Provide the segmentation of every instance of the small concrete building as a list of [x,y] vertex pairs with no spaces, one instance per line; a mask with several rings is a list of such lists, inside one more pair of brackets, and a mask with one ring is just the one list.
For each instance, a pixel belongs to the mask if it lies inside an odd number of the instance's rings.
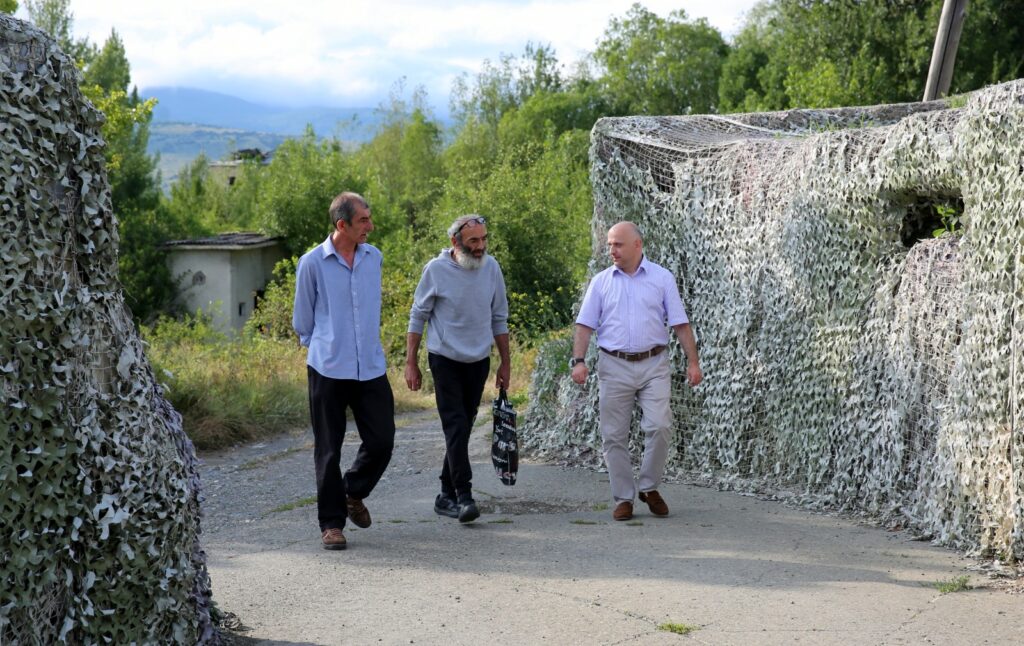
[[169,241],[163,245],[168,252],[168,261],[172,274],[179,286],[178,299],[187,311],[195,313],[199,309],[213,316],[215,326],[226,333],[240,330],[253,312],[273,274],[273,266],[286,256],[278,238],[268,237],[258,233],[239,232],[222,234],[209,238]]

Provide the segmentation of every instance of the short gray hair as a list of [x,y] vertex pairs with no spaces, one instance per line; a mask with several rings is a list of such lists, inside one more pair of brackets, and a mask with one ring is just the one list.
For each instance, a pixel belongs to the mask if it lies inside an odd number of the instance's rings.
[[478,214],[466,214],[468,215],[459,216],[450,226],[447,231],[448,237],[455,237],[458,242],[462,243],[462,238],[461,231],[468,223],[477,221],[481,224],[485,224],[485,218]]
[[331,217],[332,226],[336,227],[339,221],[343,221],[350,226],[357,207],[369,209],[369,203],[360,195],[353,192],[343,192],[334,198],[329,209],[329,213]]

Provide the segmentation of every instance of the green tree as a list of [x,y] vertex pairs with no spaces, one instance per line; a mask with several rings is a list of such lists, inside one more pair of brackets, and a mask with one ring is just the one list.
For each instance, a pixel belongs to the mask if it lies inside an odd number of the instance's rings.
[[107,93],[117,91],[127,92],[130,82],[130,67],[124,46],[116,30],[112,29],[110,35],[102,47],[83,72],[83,84],[99,86]]
[[210,172],[209,160],[204,155],[200,155],[181,171],[170,187],[166,205],[174,222],[179,223],[188,236],[204,236],[233,231],[259,229],[257,213],[259,196],[266,169],[260,160],[252,159],[243,161],[236,176],[236,180],[230,186]]
[[0,0],[0,13],[14,14],[18,8],[18,4],[17,0]]
[[[990,84],[1005,82],[1024,76],[1024,0],[972,0],[969,5],[957,54],[950,92],[954,94],[975,90]],[[936,5],[929,14],[937,23],[940,8]]]
[[714,112],[719,98],[718,81],[728,48],[720,33],[703,18],[690,22],[684,10],[675,10],[666,18],[662,18],[635,3],[623,19],[613,18],[593,55],[603,73],[600,80],[617,113],[626,114],[685,114]]
[[226,188],[209,175],[209,161],[205,155],[201,154],[184,168],[169,187],[169,198],[166,202],[167,208],[175,219],[184,223],[189,223],[190,235],[201,236],[212,235],[221,229],[212,223],[217,223],[225,219],[226,205]]
[[542,142],[551,135],[558,135],[571,130],[589,131],[599,118],[612,113],[613,108],[595,84],[582,84],[558,92],[540,91],[527,98],[519,107],[511,109],[503,117],[499,126],[498,136],[501,146],[521,146],[529,142]]
[[423,215],[429,212],[435,204],[443,178],[440,153],[442,145],[440,128],[436,122],[429,120],[422,110],[416,109],[403,129],[399,150],[399,176],[401,180],[398,187],[399,206],[406,219],[407,226],[414,229],[422,229]]
[[[515,150],[521,153],[533,143],[542,144],[552,132],[556,134],[585,121],[586,117],[577,118],[560,113],[557,104],[565,94],[577,94],[577,86],[567,87],[554,51],[551,47],[528,44],[521,56],[502,55],[496,64],[485,61],[481,72],[474,78],[463,75],[453,87],[451,105],[457,124],[457,134],[442,155],[445,177],[449,179],[445,186],[445,194],[461,190],[463,186],[476,187],[486,180],[500,162]],[[434,224],[439,226],[453,214],[449,206]],[[580,99],[577,107],[585,105],[586,99]],[[523,160],[529,163],[529,154]],[[591,122],[582,127],[589,129]]]
[[723,112],[743,111],[750,112],[758,110],[760,105],[769,101],[762,98],[771,84],[762,85],[762,71],[767,65],[776,33],[773,21],[776,10],[775,4],[762,0],[751,9],[746,18],[746,25],[735,38],[733,45],[723,64],[719,84],[719,110]]
[[83,71],[83,91],[108,118],[103,128],[112,206],[118,220],[119,240],[119,278],[125,290],[127,301],[137,319],[147,321],[172,308],[175,288],[161,245],[169,239],[180,237],[186,233],[186,227],[173,219],[161,201],[160,184],[155,160],[147,151],[150,123],[155,100],[141,100],[134,89],[129,93],[130,67],[124,45],[114,30]]
[[472,78],[465,74],[457,78],[453,85],[451,101],[452,112],[458,124],[463,125],[468,121],[474,120],[490,128],[493,133],[505,112],[520,105],[533,94],[540,92],[555,92],[561,88],[563,80],[554,50],[549,46],[538,46],[529,42],[520,56],[502,54],[496,64],[485,59],[481,72]]
[[262,181],[257,203],[257,216],[262,229],[271,234],[283,236],[285,246],[289,254],[300,255],[323,240],[331,230],[329,204],[338,193],[347,190],[365,194],[368,183],[363,174],[357,171],[350,156],[344,153],[338,141],[319,141],[310,126],[305,133],[301,138],[287,140],[278,147]]
[[432,239],[440,246],[448,245],[442,229],[458,214],[479,213],[488,217],[491,253],[501,262],[510,296],[511,322],[516,329],[533,333],[567,324],[578,283],[582,280],[590,243],[589,222],[592,211],[587,158],[588,133],[584,130],[571,130],[557,136],[550,132],[547,139],[509,148],[484,180],[476,181],[467,176],[453,175],[449,178]]
[[[755,6],[736,40],[723,69],[718,92],[722,111],[747,111],[920,101],[923,92],[942,4],[880,0],[829,2],[821,0],[776,0]],[[989,84],[1017,78],[1024,70],[1024,0],[972,0],[964,25],[951,86],[951,93],[971,91]]]
[[355,155],[355,164],[371,179],[367,197],[371,198],[375,223],[379,230],[377,235],[388,235],[407,228],[418,234],[430,223],[426,221],[440,194],[444,172],[441,155],[443,148],[441,127],[430,115],[425,92],[421,87],[414,91],[410,101],[403,99],[403,85],[400,81],[393,90],[388,104],[380,108],[381,122],[373,139],[362,146]]

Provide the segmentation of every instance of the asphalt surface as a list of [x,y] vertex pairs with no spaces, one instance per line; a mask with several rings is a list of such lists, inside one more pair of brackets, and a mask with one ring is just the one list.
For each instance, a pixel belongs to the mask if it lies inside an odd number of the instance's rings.
[[[666,518],[655,518],[639,503],[632,522],[613,522],[606,474],[539,463],[523,463],[516,486],[503,486],[490,468],[485,424],[477,428],[472,445],[475,495],[484,515],[467,525],[432,512],[444,444],[435,414],[429,413],[400,417],[393,463],[373,495],[365,501],[374,519],[370,529],[346,528],[347,551],[322,550],[316,518],[311,432],[305,431],[202,457],[205,492],[204,545],[208,555],[215,602],[228,617],[228,642],[241,645],[430,644],[766,645],[771,644],[1024,644],[1024,596],[1020,579],[994,578],[985,565],[955,552],[847,518],[791,508],[774,501],[685,484],[665,484],[660,490],[673,512]],[[945,594],[936,586],[961,579],[970,588]],[[357,435],[352,432],[342,462],[352,461]]]

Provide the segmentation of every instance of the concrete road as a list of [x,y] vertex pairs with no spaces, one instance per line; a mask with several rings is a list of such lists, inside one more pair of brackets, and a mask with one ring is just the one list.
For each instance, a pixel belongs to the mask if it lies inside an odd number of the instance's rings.
[[[848,519],[804,511],[754,497],[681,484],[667,484],[660,488],[673,513],[667,518],[652,517],[641,503],[632,522],[612,521],[606,474],[542,464],[524,464],[515,487],[501,486],[490,468],[484,426],[473,436],[474,486],[483,516],[466,526],[432,512],[443,446],[438,422],[432,413],[401,417],[393,465],[367,503],[374,520],[370,529],[347,528],[348,550],[331,552],[321,549],[316,519],[310,433],[300,433],[202,458],[207,497],[204,533],[216,603],[241,622],[233,643],[250,645],[475,644],[716,645],[825,644],[1024,644],[1024,597],[1018,580],[993,580],[959,554]],[[967,576],[971,589],[943,594],[935,585]],[[354,443],[346,447],[345,465],[353,459]]]

